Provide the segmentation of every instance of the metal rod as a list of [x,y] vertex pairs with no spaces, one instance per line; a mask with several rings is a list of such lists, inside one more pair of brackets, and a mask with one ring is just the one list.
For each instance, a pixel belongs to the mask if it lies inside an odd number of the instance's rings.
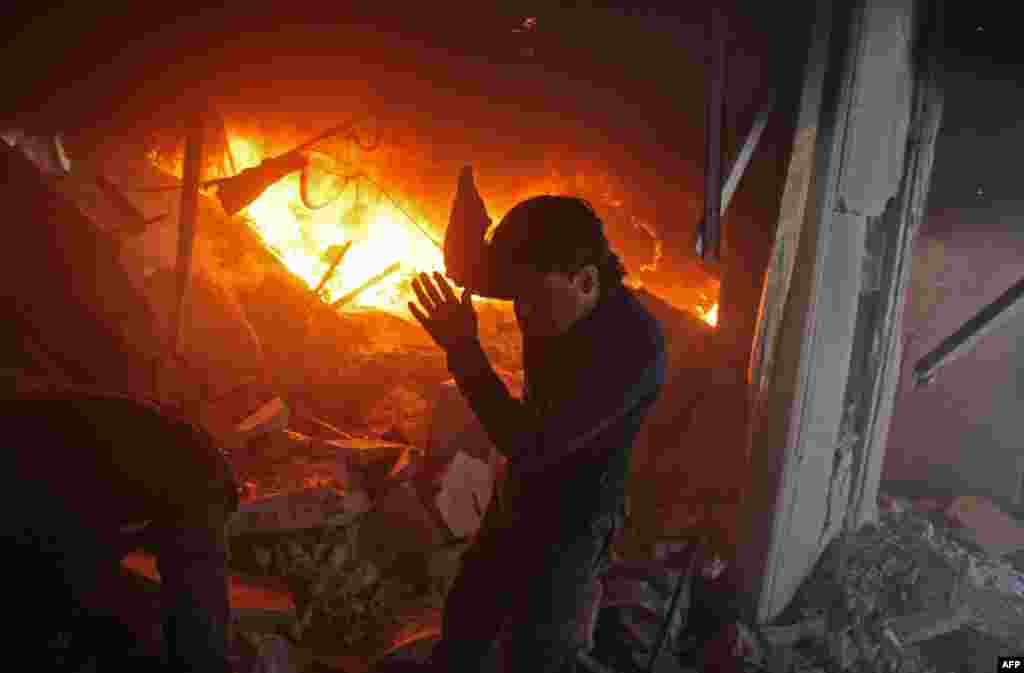
[[314,290],[314,295],[319,295],[334,274],[335,271],[353,243],[351,241],[347,241],[343,246],[334,259]]
[[982,337],[998,328],[1014,317],[1024,306],[1024,277],[991,303],[983,308],[956,331],[916,363],[913,374],[915,387],[926,385],[940,368],[972,349]]
[[681,575],[673,593],[665,619],[665,622],[660,632],[646,669],[646,673],[652,673],[667,641],[674,617],[684,589],[688,588],[691,583],[698,564],[698,558],[701,553],[701,545],[695,541],[690,559],[686,568]]
[[177,291],[177,298],[171,323],[172,335],[170,347],[172,353],[179,353],[183,344],[184,334],[189,312],[188,295],[191,272],[194,240],[198,210],[204,122],[204,114],[197,112],[191,116],[186,140],[183,176],[184,187],[180,203],[178,245],[176,269]]
[[292,151],[297,152],[305,151],[325,139],[351,130],[360,123],[372,117],[368,114],[364,114],[353,118],[343,123],[331,127],[310,139],[295,147]]
[[716,262],[720,260],[721,243],[722,148],[722,140],[725,94],[725,67],[726,63],[725,34],[725,20],[721,9],[716,5],[712,5],[709,25],[707,71],[705,159],[704,216],[698,241],[699,251],[704,260]]
[[757,147],[775,104],[776,96],[774,90],[770,90],[768,99],[759,111],[756,118],[740,152],[734,161],[732,165],[722,191],[720,213],[725,214],[745,171]]
[[331,304],[331,308],[339,308],[349,303],[361,293],[380,282],[400,268],[400,263],[396,262],[379,274],[371,278],[354,290]]

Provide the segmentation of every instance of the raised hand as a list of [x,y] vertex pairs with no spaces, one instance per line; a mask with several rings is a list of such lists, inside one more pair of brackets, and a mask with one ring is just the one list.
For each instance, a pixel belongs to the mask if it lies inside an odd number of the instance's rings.
[[408,303],[410,311],[439,346],[447,351],[464,342],[478,339],[478,325],[477,316],[472,303],[472,292],[467,289],[463,291],[461,299],[456,296],[454,290],[440,273],[435,272],[433,282],[428,274],[422,273],[412,281],[412,285],[422,309],[413,302]]

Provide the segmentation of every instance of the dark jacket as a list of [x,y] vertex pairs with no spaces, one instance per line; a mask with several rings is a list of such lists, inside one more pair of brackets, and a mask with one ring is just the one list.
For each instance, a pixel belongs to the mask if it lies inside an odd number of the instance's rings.
[[448,353],[448,365],[461,391],[498,450],[509,459],[505,488],[492,501],[487,520],[502,527],[522,521],[533,531],[547,530],[556,533],[591,524],[599,516],[614,512],[623,505],[632,444],[664,381],[665,345],[661,327],[627,287],[606,292],[592,312],[557,338],[524,338],[525,398],[514,398],[491,367],[477,340]]

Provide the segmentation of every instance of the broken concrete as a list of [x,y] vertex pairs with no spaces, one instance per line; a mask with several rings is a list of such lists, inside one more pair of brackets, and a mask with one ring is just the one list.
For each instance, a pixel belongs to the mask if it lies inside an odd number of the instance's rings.
[[419,453],[407,445],[389,441],[364,438],[355,438],[346,440],[329,440],[316,443],[325,450],[334,452],[337,474],[346,476],[355,487],[365,489],[375,498],[389,483],[390,479],[398,476],[398,472]]
[[953,501],[948,511],[949,516],[964,527],[963,532],[968,539],[983,548],[990,556],[1000,557],[1024,548],[1024,525],[1012,518],[985,498],[974,496],[962,496]]
[[[1016,592],[1018,572],[1010,565],[960,543],[954,534],[957,524],[933,503],[920,503],[881,497],[881,518],[877,526],[866,526],[845,541],[834,541],[782,617],[780,625],[763,626],[758,631],[777,665],[818,667],[840,670],[873,670],[936,671],[924,654],[933,642],[980,633],[1003,644],[1024,645],[1024,597]],[[947,653],[937,670],[969,670],[970,651]],[[835,563],[839,553],[845,554],[845,565]]]
[[358,516],[369,510],[370,500],[362,490],[345,493],[326,487],[316,487],[259,499],[242,504],[229,523],[228,530],[230,535],[253,533],[296,531],[326,526],[345,525]]
[[972,611],[967,605],[962,604],[952,608],[948,607],[892,619],[888,623],[888,627],[892,632],[901,647],[916,644],[954,631],[966,625],[972,618]]
[[374,503],[373,509],[360,524],[358,544],[361,557],[372,562],[381,569],[389,569],[400,559],[408,560],[415,564],[420,563],[425,567],[427,555],[435,548],[446,542],[447,537],[435,518],[429,511],[411,483],[406,482],[398,484],[380,495]]
[[824,639],[826,632],[826,622],[824,617],[817,617],[793,624],[784,626],[767,626],[761,628],[760,635],[765,642],[774,647],[791,647],[806,639]]

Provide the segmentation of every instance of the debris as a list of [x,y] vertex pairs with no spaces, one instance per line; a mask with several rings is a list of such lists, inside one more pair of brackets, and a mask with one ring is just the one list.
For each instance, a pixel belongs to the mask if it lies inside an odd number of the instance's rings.
[[288,426],[319,438],[322,434],[328,439],[352,439],[352,434],[342,430],[335,425],[319,417],[307,406],[298,400],[289,400],[290,417]]
[[494,474],[489,465],[459,450],[427,487],[434,490],[432,500],[451,535],[456,538],[466,538],[471,536],[478,530],[484,513],[490,501],[494,486]]
[[925,612],[888,620],[888,626],[899,645],[904,647],[928,640],[954,631],[966,625],[972,619],[972,613],[968,605],[961,605],[954,608],[945,607]]
[[356,488],[364,489],[374,498],[388,481],[389,477],[396,474],[402,462],[411,460],[414,451],[407,445],[381,440],[355,438],[348,440],[329,440],[319,444],[326,449],[334,451],[338,475],[345,475]]
[[198,421],[228,449],[233,451],[243,448],[245,438],[238,433],[237,428],[238,424],[275,396],[273,390],[258,376],[253,375],[240,380],[228,391],[204,401],[199,411]]
[[265,635],[259,639],[256,645],[261,665],[261,673],[296,673],[304,668],[298,665],[298,663],[295,650],[285,638],[275,633]]
[[1024,599],[1017,595],[1005,593],[996,588],[969,586],[963,589],[963,602],[973,613],[978,631],[1017,643],[1024,642]]
[[403,444],[389,441],[363,438],[328,440],[323,443],[331,448],[339,458],[345,458],[355,469],[364,470],[378,470],[385,474],[389,473],[408,447]]
[[700,670],[709,673],[729,673],[742,671],[747,667],[742,664],[750,664],[762,669],[765,662],[765,655],[758,644],[755,636],[741,622],[726,624],[703,646],[700,655]]
[[884,514],[901,514],[911,507],[910,502],[902,498],[897,498],[880,493],[878,497],[878,504],[880,512]]
[[804,640],[823,640],[826,633],[826,621],[824,617],[817,617],[790,625],[782,626],[767,626],[761,627],[760,632],[762,639],[773,647],[791,647]]
[[254,560],[259,568],[264,572],[269,572],[273,559],[271,552],[263,547],[255,547],[253,551]]
[[[270,581],[258,581],[232,573],[229,577],[229,598],[233,621],[244,625],[244,630],[257,630],[273,624],[287,623],[294,619],[296,606],[288,592],[282,587],[275,586]],[[153,585],[159,585],[160,579],[155,557],[147,553],[133,552],[122,561],[122,567],[134,576],[140,578]]]
[[331,246],[325,254],[325,261],[329,261],[329,266],[323,275],[320,281],[313,292],[314,296],[319,297],[340,263],[352,245],[352,241],[348,241],[342,246]]
[[344,525],[369,508],[369,501],[365,493],[358,491],[346,493],[328,487],[315,487],[266,497],[241,504],[238,510],[228,524],[229,535],[259,532],[278,532],[307,529],[323,526]]
[[445,545],[435,549],[428,559],[427,570],[431,585],[431,590],[438,601],[442,605],[461,567],[461,557],[470,546],[470,542],[460,542]]
[[414,385],[404,382],[394,386],[382,396],[374,401],[365,412],[364,419],[369,428],[384,439],[388,439],[396,434],[406,438],[397,443],[412,444],[423,447],[429,438],[429,404],[419,389]]
[[289,417],[289,409],[280,397],[275,397],[260,407],[236,427],[236,431],[244,443],[256,437],[278,431],[283,431],[287,428]]
[[349,524],[364,513],[369,512],[373,505],[371,498],[364,490],[353,490],[345,495],[343,501],[343,509],[327,515],[324,521],[325,525],[333,527],[344,526]]
[[444,532],[426,507],[411,483],[403,481],[382,493],[359,527],[358,545],[361,557],[372,562],[383,570],[388,571],[400,557],[422,560],[424,576],[426,572],[426,555],[446,541]]
[[399,270],[401,263],[395,262],[380,273],[372,277],[361,285],[331,304],[330,306],[335,309],[343,307],[351,302],[358,297],[361,293],[385,279],[386,277]]
[[689,547],[690,542],[685,540],[662,540],[654,543],[653,556],[655,560],[663,561],[678,553],[682,552]]
[[949,517],[964,527],[969,540],[980,546],[992,557],[1001,557],[1024,547],[1024,526],[985,498],[976,496],[963,496],[954,500],[947,512]]
[[281,430],[265,433],[251,438],[245,445],[246,453],[277,461],[283,460],[293,456],[307,455],[312,441],[310,437],[290,430]]
[[283,629],[292,629],[296,616],[294,611],[285,612],[261,608],[232,608],[232,626],[241,631],[263,633],[276,633]]

